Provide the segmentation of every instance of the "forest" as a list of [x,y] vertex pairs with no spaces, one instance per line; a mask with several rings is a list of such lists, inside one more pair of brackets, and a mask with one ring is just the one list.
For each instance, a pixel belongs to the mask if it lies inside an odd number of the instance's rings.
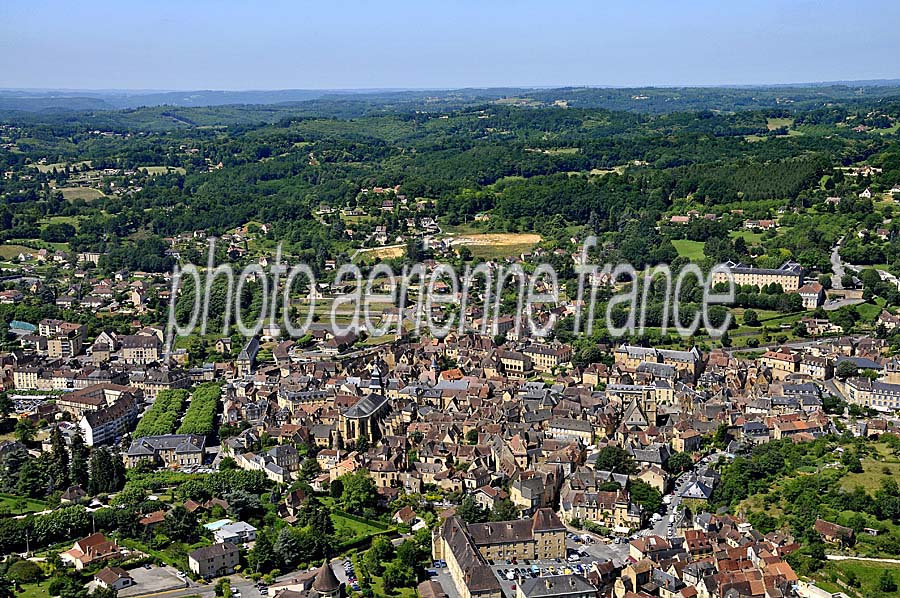
[[[346,262],[354,251],[369,244],[376,224],[397,232],[402,213],[383,213],[380,196],[364,190],[382,187],[415,207],[415,214],[452,226],[466,225],[485,213],[477,227],[486,232],[539,232],[549,250],[567,234],[601,234],[601,252],[639,264],[672,260],[677,254],[670,240],[685,239],[707,243],[709,259],[727,256],[763,265],[791,257],[810,269],[827,270],[829,249],[848,228],[877,226],[890,212],[875,213],[873,201],[857,197],[864,188],[882,194],[900,183],[900,88],[875,84],[856,94],[840,86],[738,90],[639,90],[647,104],[638,109],[621,91],[571,89],[450,92],[427,98],[413,92],[310,97],[287,103],[136,107],[121,98],[102,100],[128,104],[123,109],[78,109],[78,102],[51,112],[22,108],[23,97],[6,98],[18,108],[0,108],[0,236],[0,241],[100,252],[99,269],[166,272],[177,262],[164,239],[197,231],[216,236],[249,223],[267,223],[266,239],[284,242],[289,253],[311,264],[320,275],[326,258]],[[894,263],[900,256],[893,239],[867,235],[841,249],[853,263]],[[743,217],[778,218],[800,234],[772,235],[739,247],[731,234]],[[692,210],[715,217],[682,228],[665,225],[669,216]],[[879,175],[849,176],[847,168],[863,163],[879,169]],[[367,215],[356,223],[336,211],[355,210]],[[844,199],[838,205],[824,200],[835,195]],[[324,205],[333,212],[318,215]]]

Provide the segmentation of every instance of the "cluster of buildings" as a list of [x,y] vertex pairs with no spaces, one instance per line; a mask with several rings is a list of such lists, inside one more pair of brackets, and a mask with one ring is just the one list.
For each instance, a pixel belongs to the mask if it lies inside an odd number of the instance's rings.
[[[342,475],[364,470],[372,479],[384,507],[405,493],[469,494],[487,512],[512,504],[518,518],[470,524],[446,508],[433,532],[433,557],[446,563],[449,577],[424,589],[438,596],[441,583],[451,583],[460,597],[510,595],[508,579],[501,578],[495,563],[516,560],[556,561],[570,557],[567,537],[577,526],[597,526],[609,531],[629,557],[618,563],[597,563],[573,574],[524,576],[516,581],[516,596],[594,596],[688,598],[695,596],[789,596],[797,577],[782,558],[797,548],[793,539],[776,534],[762,535],[740,520],[704,513],[662,533],[629,540],[653,518],[629,490],[635,480],[701,505],[710,499],[719,480],[716,471],[695,464],[690,483],[676,490],[671,459],[679,453],[697,460],[710,436],[724,430],[730,456],[775,439],[809,440],[835,430],[823,407],[824,392],[838,391],[852,404],[885,411],[900,408],[900,362],[886,357],[886,342],[868,337],[838,337],[777,347],[745,358],[726,350],[700,351],[630,345],[597,346],[602,361],[576,366],[570,344],[525,335],[513,315],[497,320],[498,335],[452,332],[441,339],[398,336],[390,343],[360,346],[355,335],[336,335],[316,326],[303,347],[269,329],[239,345],[224,337],[214,344],[225,360],[191,368],[184,350],[164,360],[160,328],[136,325],[129,335],[105,331],[89,339],[84,325],[65,321],[15,322],[21,348],[0,356],[3,386],[11,391],[21,417],[71,422],[89,445],[119,444],[161,392],[212,380],[223,382],[220,424],[230,431],[221,441],[221,453],[242,469],[260,471],[278,484],[296,483],[303,463],[298,445],[314,446],[320,471],[311,486],[320,491]],[[195,469],[210,463],[206,437],[190,433],[131,438],[120,455],[128,468],[146,464],[162,468]],[[212,530],[216,544],[193,551],[188,560],[194,574],[208,578],[230,573],[240,561],[240,545],[253,540],[256,529],[231,520]],[[787,263],[769,271],[732,264],[738,284],[780,284],[787,292],[798,292],[809,309],[822,303],[822,286],[804,282],[798,264]],[[610,445],[626,450],[636,467],[627,474],[596,468],[596,455]],[[76,566],[114,550],[97,539],[85,539],[66,554]],[[281,518],[292,524],[305,498],[294,491],[278,506]],[[566,315],[566,307],[542,309],[539,319]],[[228,241],[239,249],[251,231],[236,231]],[[413,513],[397,512],[399,522],[424,525]],[[166,516],[164,512],[146,516],[141,525],[155,526]],[[126,583],[114,571],[104,575],[111,585]],[[173,239],[173,249],[198,238]],[[888,312],[881,323],[900,325]],[[385,309],[384,317],[398,316],[397,309]],[[467,313],[477,326],[482,313]]]

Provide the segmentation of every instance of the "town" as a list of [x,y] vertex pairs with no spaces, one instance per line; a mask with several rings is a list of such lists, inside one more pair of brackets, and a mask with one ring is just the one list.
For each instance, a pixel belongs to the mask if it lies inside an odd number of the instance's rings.
[[[880,598],[900,595],[900,219],[900,81],[861,80],[893,68],[897,7],[883,3],[860,19],[807,4],[766,13],[751,3],[739,7],[621,7],[627,24],[606,4],[575,1],[564,7],[410,3],[401,11],[390,3],[284,3],[272,8],[202,0],[165,6],[9,2],[3,9],[0,81],[0,598]],[[755,85],[759,71],[775,82],[832,73],[837,82]],[[578,81],[581,85],[514,87],[507,82]],[[806,37],[782,50],[787,30]],[[848,52],[841,69],[832,47]]]
[[[531,336],[516,316],[502,316],[496,336],[478,331],[478,305],[466,312],[467,331],[420,339],[402,331],[368,345],[337,337],[323,323],[303,339],[282,338],[276,325],[251,338],[219,337],[207,350],[218,359],[193,366],[192,343],[164,356],[164,328],[133,319],[129,335],[106,330],[90,338],[85,325],[51,318],[9,323],[18,348],[2,354],[5,412],[15,420],[14,438],[0,444],[6,482],[22,499],[3,494],[6,512],[34,512],[3,520],[2,546],[26,559],[43,553],[57,560],[56,584],[70,566],[97,586],[129,597],[176,590],[181,595],[258,593],[290,598],[415,587],[419,596],[662,596],[816,596],[821,589],[797,575],[810,541],[778,529],[758,529],[747,512],[723,512],[720,489],[733,459],[743,460],[771,443],[818,443],[848,455],[854,442],[893,434],[891,412],[900,406],[900,362],[886,355],[887,341],[870,335],[812,337],[756,351],[597,344],[589,361],[562,340]],[[82,297],[108,302],[125,293],[131,314],[148,314],[142,295],[167,292],[167,274],[148,285],[143,274],[120,273],[114,279],[81,277]],[[797,294],[807,310],[821,309],[826,293],[796,264],[768,270],[731,265],[739,285],[781,285]],[[816,519],[809,533],[830,548],[844,549],[857,533],[878,534],[878,527],[854,529],[841,516]],[[22,559],[5,567],[25,583],[39,581],[46,572]],[[537,318],[567,317],[572,301],[538,309]],[[19,304],[42,287],[34,283],[13,299]],[[884,311],[878,327],[897,326],[897,318]],[[336,289],[320,287],[323,301]]]

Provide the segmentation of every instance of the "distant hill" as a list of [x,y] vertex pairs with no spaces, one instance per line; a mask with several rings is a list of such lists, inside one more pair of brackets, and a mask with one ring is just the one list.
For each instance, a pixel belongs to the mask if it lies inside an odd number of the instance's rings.
[[900,80],[759,86],[603,88],[597,87],[535,88],[478,88],[443,90],[317,90],[231,91],[200,90],[196,91],[138,91],[0,90],[0,113],[37,113],[133,110],[139,108],[167,107],[185,109],[229,106],[264,113],[259,120],[271,122],[277,112],[290,111],[294,114],[352,118],[383,112],[442,112],[481,104],[502,103],[528,107],[556,106],[660,114],[682,111],[708,110],[730,112],[765,109],[805,109],[822,107],[831,102],[869,101],[884,98],[900,99]]

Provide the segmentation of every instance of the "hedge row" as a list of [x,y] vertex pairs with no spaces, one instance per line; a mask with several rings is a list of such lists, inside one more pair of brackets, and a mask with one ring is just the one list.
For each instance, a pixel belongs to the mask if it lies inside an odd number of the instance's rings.
[[213,432],[215,418],[221,393],[220,385],[213,383],[208,383],[199,386],[194,392],[188,409],[178,430],[178,434],[195,434],[207,436]]
[[185,402],[189,395],[187,391],[182,389],[166,390],[159,392],[155,401],[151,408],[146,412],[133,433],[135,438],[150,436],[166,435],[174,432]]

